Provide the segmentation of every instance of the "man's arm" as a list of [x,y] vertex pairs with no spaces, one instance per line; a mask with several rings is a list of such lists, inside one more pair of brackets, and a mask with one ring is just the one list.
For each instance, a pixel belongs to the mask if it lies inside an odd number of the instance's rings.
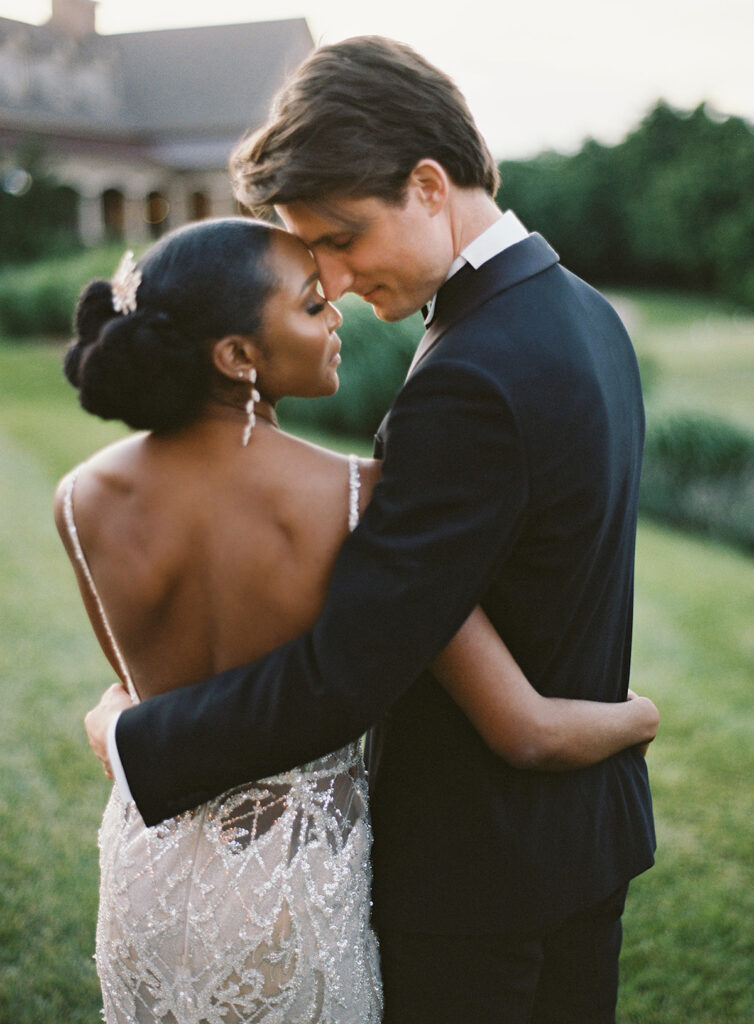
[[284,770],[340,747],[376,722],[449,640],[484,593],[511,544],[521,520],[527,488],[523,447],[514,417],[499,388],[486,375],[460,362],[446,359],[427,365],[406,384],[390,417],[382,479],[359,527],[347,540],[338,558],[323,611],[312,631],[247,666],[230,670],[202,683],[155,697],[119,715],[116,734],[118,749],[133,796],[147,824],[158,822],[240,783]]

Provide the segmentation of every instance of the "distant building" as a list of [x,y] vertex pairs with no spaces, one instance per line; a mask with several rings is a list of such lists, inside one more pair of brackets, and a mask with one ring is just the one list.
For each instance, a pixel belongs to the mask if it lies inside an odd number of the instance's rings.
[[87,245],[111,236],[139,242],[187,221],[236,212],[227,170],[228,156],[237,139],[264,121],[272,97],[287,76],[311,50],[314,42],[304,19],[98,36],[95,25],[96,0],[53,0],[51,19],[41,27],[0,17],[0,185],[4,173],[17,182],[23,169],[12,171],[17,154],[32,144],[40,149],[57,180],[76,194],[77,233]]

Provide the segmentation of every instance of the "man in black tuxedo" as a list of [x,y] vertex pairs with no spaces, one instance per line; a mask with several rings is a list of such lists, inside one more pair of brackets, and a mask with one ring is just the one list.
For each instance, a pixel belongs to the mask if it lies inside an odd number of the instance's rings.
[[426,332],[407,380],[376,439],[384,474],[359,527],[343,546],[323,613],[311,632],[249,666],[148,701],[113,718],[114,703],[101,704],[89,724],[97,745],[110,725],[109,747],[117,774],[116,747],[134,799],[149,825],[249,779],[270,775],[340,747],[371,726],[369,760],[374,828],[374,912],[382,944],[387,1023],[603,1024],[614,1021],[622,910],[628,881],[653,863],[654,837],[646,766],[639,751],[627,750],[591,768],[558,775],[515,770],[493,756],[426,667],[479,602],[534,685],[544,694],[612,701],[625,700],[629,674],[636,516],[644,422],[638,371],[631,344],[615,312],[597,292],[562,268],[549,244],[496,207],[497,171],[459,92],[448,78],[402,44],[367,36],[316,50],[284,89],[270,121],[235,156],[237,194],[252,207],[273,206],[314,253],[327,298],[357,291],[384,320],[398,320],[429,304]]

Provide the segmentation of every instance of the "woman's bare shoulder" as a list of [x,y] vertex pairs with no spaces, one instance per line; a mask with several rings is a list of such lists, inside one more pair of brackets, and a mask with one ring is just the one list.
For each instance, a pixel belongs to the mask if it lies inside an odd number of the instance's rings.
[[143,435],[131,435],[99,450],[70,470],[59,480],[55,491],[54,504],[56,518],[62,508],[66,492],[74,475],[76,479],[77,493],[76,498],[77,504],[86,505],[91,498],[96,498],[98,488],[107,487],[107,482],[115,474],[124,470],[143,443]]
[[[288,448],[292,456],[308,462],[312,465],[318,465],[324,470],[329,469],[334,471],[347,472],[347,467],[351,454],[329,448],[293,434],[281,431],[280,436],[281,440]],[[379,480],[381,461],[364,456],[357,456],[360,472],[371,480]]]
[[140,456],[143,451],[145,441],[148,436],[145,432],[127,436],[95,452],[67,473],[58,483],[57,491],[64,490],[74,472],[79,480],[84,481],[93,486],[97,483],[103,484],[113,475],[128,470]]
[[65,522],[65,499],[75,474],[75,486],[73,497],[74,516],[77,529],[92,541],[99,531],[99,527],[111,518],[120,500],[134,491],[140,468],[146,434],[134,434],[101,449],[67,473],[59,482],[56,488],[53,506],[56,525],[63,539],[67,541],[68,528]]
[[[330,492],[335,500],[339,500],[348,487],[350,454],[332,449],[294,435],[281,432],[279,440],[279,465],[288,485],[300,494],[315,491]],[[362,493],[368,501],[380,475],[381,461],[358,455],[357,460]]]

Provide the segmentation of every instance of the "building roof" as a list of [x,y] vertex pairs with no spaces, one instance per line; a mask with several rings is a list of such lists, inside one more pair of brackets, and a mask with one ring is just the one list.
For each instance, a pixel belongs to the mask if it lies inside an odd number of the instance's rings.
[[239,130],[264,121],[272,98],[286,76],[296,68],[312,48],[312,39],[304,18],[269,22],[133,33],[110,37],[121,54],[124,94],[124,112],[137,130],[168,132],[198,131],[211,124],[213,128]]
[[229,143],[264,120],[272,97],[286,77],[309,52],[314,44],[305,19],[298,19],[108,35],[90,34],[77,39],[63,34],[50,22],[40,27],[0,17],[0,127],[52,136],[129,140],[151,148],[154,158],[170,166],[219,166],[227,159]]

